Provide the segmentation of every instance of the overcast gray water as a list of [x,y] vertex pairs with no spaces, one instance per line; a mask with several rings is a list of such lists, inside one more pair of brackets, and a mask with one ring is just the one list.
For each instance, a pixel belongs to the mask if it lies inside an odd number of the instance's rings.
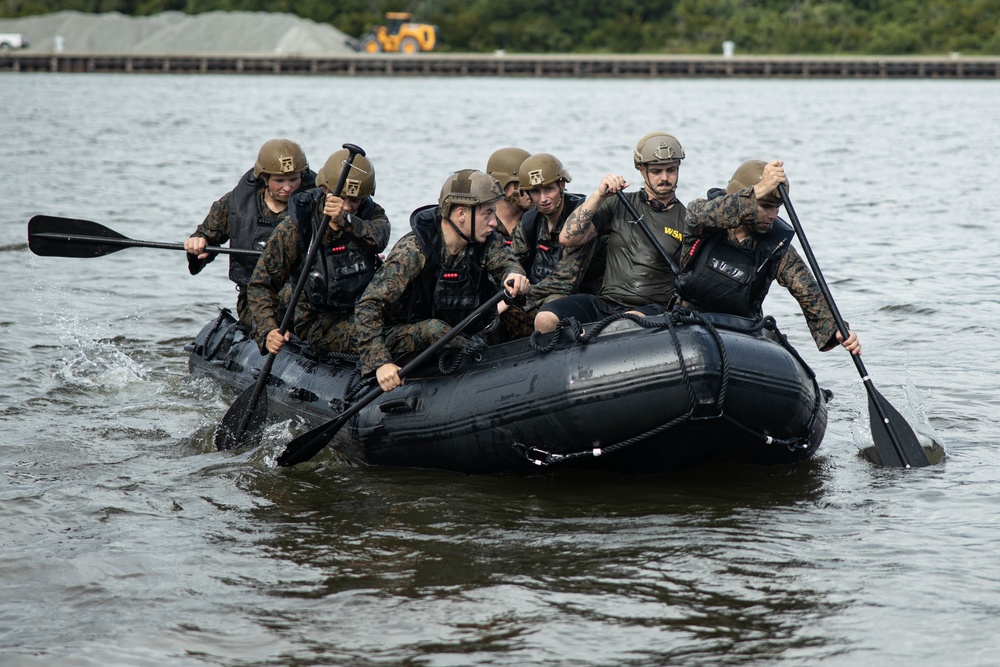
[[[996,271],[1000,85],[985,81],[363,79],[233,76],[0,74],[0,285],[0,642],[0,664],[93,666],[316,665],[374,666],[995,665],[1000,647],[999,521],[995,329],[1000,325],[1000,272]],[[261,142],[279,135],[299,140],[316,168],[345,141],[363,146],[377,167],[378,194],[399,238],[414,207],[433,202],[449,171],[483,166],[493,149],[510,144],[558,155],[574,177],[569,190],[589,193],[607,170],[632,175],[631,152],[637,138],[654,129],[676,133],[686,150],[678,194],[686,202],[725,182],[741,160],[784,158],[795,207],[841,311],[862,339],[866,366],[880,391],[922,432],[934,435],[949,451],[945,463],[917,470],[878,469],[857,454],[869,438],[865,394],[846,352],[817,353],[793,300],[777,286],[764,305],[834,396],[827,436],[815,460],[796,469],[728,468],[665,476],[566,474],[519,478],[351,468],[330,454],[289,470],[267,464],[291,433],[289,424],[275,424],[262,451],[212,452],[212,430],[232,400],[211,381],[189,376],[183,347],[219,308],[236,303],[222,260],[192,278],[182,252],[135,248],[92,260],[33,256],[25,248],[27,220],[35,213],[95,220],[137,240],[181,242],[253,161]]]

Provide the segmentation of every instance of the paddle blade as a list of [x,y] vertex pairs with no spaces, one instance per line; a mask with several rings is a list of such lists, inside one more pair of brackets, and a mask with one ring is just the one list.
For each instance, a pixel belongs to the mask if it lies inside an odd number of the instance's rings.
[[[920,443],[916,434],[899,412],[875,389],[871,388],[869,395],[869,412],[871,428],[876,451],[884,466],[897,467],[922,467],[930,464],[926,453]],[[879,413],[886,415],[884,421]]]
[[[103,256],[130,247],[113,241],[132,241],[126,237],[102,225],[91,221],[41,215],[36,215],[28,221],[28,247],[35,255],[80,258],[89,258]],[[102,243],[100,239],[108,239],[110,243]]]
[[268,412],[268,399],[266,390],[257,392],[256,385],[251,385],[242,393],[232,405],[216,429],[214,441],[216,450],[221,451],[246,448],[256,446],[261,441]]
[[289,467],[310,460],[328,444],[354,413],[347,413],[336,419],[299,436],[288,443],[283,452],[275,459],[279,467]]

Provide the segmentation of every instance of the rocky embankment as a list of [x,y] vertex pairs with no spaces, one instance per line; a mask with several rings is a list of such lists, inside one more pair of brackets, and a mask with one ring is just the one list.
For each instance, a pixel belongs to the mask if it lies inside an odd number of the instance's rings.
[[77,54],[161,54],[332,55],[353,54],[352,38],[328,24],[322,24],[290,14],[255,12],[227,12],[217,11],[194,15],[171,11],[148,17],[131,17],[118,13],[88,14],[72,11],[16,19],[0,19],[0,33],[20,33],[25,35],[33,52],[61,52]]

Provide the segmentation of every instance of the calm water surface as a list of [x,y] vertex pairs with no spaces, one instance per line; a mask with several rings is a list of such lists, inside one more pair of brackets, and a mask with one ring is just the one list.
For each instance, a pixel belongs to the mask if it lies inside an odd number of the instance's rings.
[[[995,329],[1000,325],[997,192],[1000,86],[985,81],[629,81],[54,75],[0,74],[0,282],[6,291],[0,312],[0,663],[7,665],[346,665],[994,665],[1000,648],[1000,576]],[[412,208],[434,201],[446,174],[461,167],[483,167],[493,149],[510,144],[558,155],[574,177],[569,189],[588,194],[607,170],[630,174],[634,141],[655,128],[674,132],[686,148],[679,193],[685,202],[721,185],[745,158],[785,159],[797,212],[844,316],[863,339],[866,365],[880,390],[918,429],[945,443],[947,462],[913,471],[875,468],[857,454],[869,438],[865,393],[846,353],[818,354],[792,299],[778,289],[765,305],[835,397],[827,437],[816,460],[795,469],[725,468],[671,476],[551,475],[524,479],[351,468],[330,454],[290,470],[267,463],[291,434],[291,424],[275,424],[263,449],[247,453],[212,452],[212,429],[232,401],[213,382],[188,376],[183,346],[218,309],[236,302],[222,261],[192,278],[181,252],[132,248],[98,259],[40,258],[25,250],[26,222],[37,213],[94,220],[139,240],[181,242],[252,161],[264,140],[285,135],[300,141],[315,168],[345,141],[364,146],[378,169],[378,192],[399,238]]]

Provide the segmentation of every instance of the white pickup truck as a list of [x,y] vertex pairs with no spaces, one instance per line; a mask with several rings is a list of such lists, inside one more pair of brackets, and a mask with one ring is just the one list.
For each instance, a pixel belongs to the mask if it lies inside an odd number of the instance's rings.
[[0,51],[6,52],[11,50],[18,49],[27,48],[29,45],[28,41],[23,34],[17,33],[0,33]]

